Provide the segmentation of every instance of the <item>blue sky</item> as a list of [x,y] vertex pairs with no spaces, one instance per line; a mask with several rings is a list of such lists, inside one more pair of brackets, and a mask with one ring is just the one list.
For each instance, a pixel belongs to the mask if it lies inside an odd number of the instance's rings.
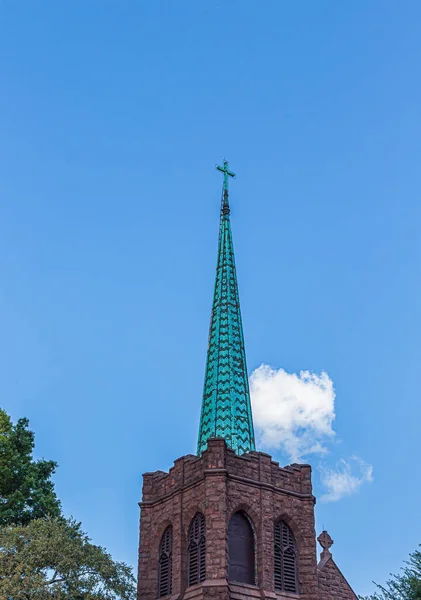
[[[323,496],[323,473],[341,469],[356,456],[372,467],[372,480],[336,502],[317,502],[317,529],[327,528],[334,539],[334,558],[358,593],[370,593],[373,579],[382,582],[421,541],[419,455],[419,379],[421,324],[420,313],[421,5],[417,0],[325,1],[126,1],[72,0],[36,2],[1,0],[0,11],[0,402],[14,418],[28,416],[37,437],[37,455],[59,461],[56,484],[65,512],[81,520],[94,541],[107,547],[115,558],[136,564],[141,473],[169,467],[177,456],[195,451],[215,264],[221,180],[213,165],[226,156],[238,177],[232,186],[232,218],[249,372],[265,364],[294,378],[301,370],[328,374],[336,392],[334,435],[323,440],[327,455],[313,454],[315,494]],[[290,460],[282,442],[271,453],[284,465]]]

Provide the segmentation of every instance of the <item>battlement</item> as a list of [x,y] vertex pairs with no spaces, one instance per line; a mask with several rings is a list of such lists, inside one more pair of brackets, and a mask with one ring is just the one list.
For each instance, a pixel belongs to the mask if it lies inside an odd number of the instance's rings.
[[270,455],[255,451],[239,456],[227,446],[225,439],[209,439],[207,450],[199,457],[190,454],[181,457],[174,462],[174,466],[167,472],[159,471],[143,474],[143,499],[142,504],[154,503],[201,482],[208,476],[216,474],[224,474],[229,479],[236,481],[243,481],[249,484],[285,492],[292,495],[307,496],[312,494],[311,471],[311,466],[306,464],[295,464],[284,467],[280,467],[278,462],[273,461]]

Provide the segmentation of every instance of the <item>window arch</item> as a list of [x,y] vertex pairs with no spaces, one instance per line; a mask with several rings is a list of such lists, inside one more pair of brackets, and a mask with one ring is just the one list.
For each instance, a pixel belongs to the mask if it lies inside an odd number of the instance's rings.
[[159,557],[158,580],[158,587],[159,597],[170,595],[172,591],[172,551],[173,531],[171,525],[167,527],[162,536],[159,548]]
[[297,545],[293,534],[289,526],[283,520],[279,520],[275,523],[274,534],[274,569],[275,589],[288,592],[298,593],[297,560]]
[[255,544],[254,533],[249,519],[244,512],[235,512],[232,516],[229,522],[228,531],[228,552],[229,556],[228,575],[229,581],[233,581],[255,585],[256,581],[255,572]]
[[197,513],[190,524],[188,536],[188,586],[196,584],[205,580],[206,576],[206,548],[205,525],[205,519],[203,513]]

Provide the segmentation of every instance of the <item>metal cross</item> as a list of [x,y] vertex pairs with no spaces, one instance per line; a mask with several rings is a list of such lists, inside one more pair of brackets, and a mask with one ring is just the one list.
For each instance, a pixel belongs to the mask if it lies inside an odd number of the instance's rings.
[[323,531],[317,539],[324,550],[325,551],[329,551],[330,548],[333,544],[334,543],[331,537],[328,533],[327,531]]
[[228,169],[228,165],[229,165],[228,161],[224,159],[223,163],[223,167],[222,167],[218,165],[216,167],[217,170],[221,171],[224,175],[224,191],[228,192],[228,185],[229,177],[235,178],[235,173],[234,173]]

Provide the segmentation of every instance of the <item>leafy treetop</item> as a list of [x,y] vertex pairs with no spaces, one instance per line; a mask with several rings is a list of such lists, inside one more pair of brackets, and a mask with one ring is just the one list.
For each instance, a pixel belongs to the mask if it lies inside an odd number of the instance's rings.
[[28,419],[19,419],[15,426],[5,411],[0,409],[0,600],[135,600],[135,580],[131,567],[116,561],[102,548],[93,544],[76,521],[62,517],[60,503],[56,496],[51,478],[57,465],[54,461],[33,460],[34,434],[28,428]]
[[34,433],[28,429],[29,421],[25,418],[20,418],[15,426],[6,412],[0,408],[0,528],[11,524],[22,525],[28,524],[31,520],[48,516],[57,517],[61,514],[61,505],[56,496],[51,476],[55,471],[57,465],[54,461],[38,460],[33,460],[34,438]]
[[417,550],[409,556],[409,560],[405,562],[405,566],[401,570],[399,574],[391,576],[384,586],[376,584],[379,591],[372,596],[364,598],[360,597],[360,600],[421,600],[421,551]]
[[28,600],[135,600],[135,581],[131,568],[123,563],[115,562],[103,548],[92,544],[77,522],[72,520],[46,518],[31,521],[28,526],[18,526],[14,525],[0,529],[0,599]]

